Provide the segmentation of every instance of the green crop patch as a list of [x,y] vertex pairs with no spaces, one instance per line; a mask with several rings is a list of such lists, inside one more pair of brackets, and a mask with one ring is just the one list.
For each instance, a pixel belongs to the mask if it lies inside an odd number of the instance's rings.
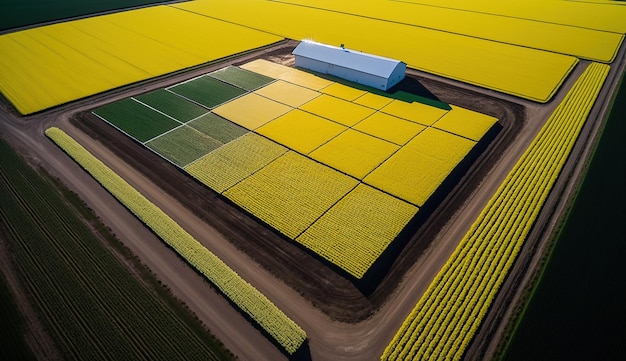
[[255,90],[270,83],[275,80],[273,78],[233,66],[230,66],[208,74],[212,77],[244,89],[250,91]]
[[209,108],[213,108],[223,103],[233,99],[247,92],[242,89],[226,83],[217,79],[207,76],[203,76],[169,88],[173,92],[182,96],[188,99],[196,102]]
[[221,142],[188,126],[181,126],[181,127],[163,135],[145,144],[167,159],[181,167],[183,167],[215,149],[219,148],[222,144]]
[[227,143],[249,132],[248,130],[213,113],[208,113],[186,124],[193,128],[223,143]]
[[208,110],[175,94],[164,89],[158,89],[158,90],[135,97],[137,100],[173,117],[182,122],[186,122],[202,115],[208,112]]
[[103,106],[95,110],[94,113],[124,132],[141,142],[147,141],[155,137],[180,125],[180,123],[131,99],[124,99],[117,102]]

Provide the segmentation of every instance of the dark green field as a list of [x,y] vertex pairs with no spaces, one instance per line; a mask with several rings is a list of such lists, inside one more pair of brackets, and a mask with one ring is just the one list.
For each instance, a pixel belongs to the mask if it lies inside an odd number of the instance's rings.
[[182,122],[186,122],[210,111],[175,94],[164,89],[159,89],[136,97],[134,98]]
[[223,103],[233,99],[247,92],[246,91],[218,80],[209,76],[203,76],[174,86],[168,89],[173,92],[209,108],[213,108]]
[[219,148],[223,143],[189,126],[182,126],[156,139],[146,143],[147,146],[177,165],[183,167],[215,149]]
[[[207,332],[197,319],[158,282],[147,269],[124,248],[83,204],[75,194],[71,193],[44,173],[37,173],[26,165],[4,142],[0,140],[0,234],[10,249],[13,266],[20,277],[20,284],[63,359],[94,360],[98,359],[127,360],[141,359],[158,360],[217,360],[232,359],[232,355],[213,337]],[[19,356],[1,359],[21,359],[28,356],[23,346],[4,339],[2,345],[17,348],[0,353]],[[2,329],[18,333],[23,322],[18,318],[10,319],[2,317]],[[0,309],[15,312],[15,306],[1,287]],[[128,269],[131,264],[137,277]]]
[[94,113],[105,119],[110,123],[141,142],[147,141],[182,124],[129,98],[128,98],[104,106],[94,110]]
[[626,360],[626,249],[626,87],[623,82],[581,188],[539,283],[503,360]]
[[212,77],[224,81],[228,83],[249,91],[253,91],[274,81],[274,79],[266,76],[233,66],[230,66],[208,74]]
[[0,0],[0,31],[25,26],[92,14],[107,11],[129,8],[144,5],[165,2],[167,0]]

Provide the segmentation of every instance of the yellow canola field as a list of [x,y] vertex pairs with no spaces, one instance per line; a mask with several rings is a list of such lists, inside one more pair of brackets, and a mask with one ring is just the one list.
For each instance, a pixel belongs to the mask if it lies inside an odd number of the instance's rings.
[[289,152],[223,193],[228,198],[293,240],[334,204],[357,185],[358,181],[297,153]]
[[475,142],[432,128],[426,128],[385,162],[365,177],[364,182],[416,205],[421,207],[431,196],[451,172],[474,146]]
[[393,98],[390,98],[372,93],[367,92],[363,95],[355,100],[354,99],[354,103],[362,105],[378,110],[391,102]]
[[360,131],[396,144],[399,145],[404,145],[417,134],[426,128],[425,126],[380,112],[376,112],[369,117],[358,123],[352,128]]
[[250,93],[226,103],[214,109],[213,112],[225,118],[250,130],[254,130],[275,119],[291,111],[293,108],[254,93]]
[[430,126],[443,116],[448,111],[418,102],[408,102],[401,100],[395,99],[380,110],[385,113],[417,123]]
[[400,148],[396,145],[391,143],[368,135],[354,130],[349,129],[315,150],[309,155],[310,157],[358,179],[362,179],[369,173],[383,162],[397,150]]
[[0,36],[0,90],[22,114],[28,114],[124,85],[227,56],[281,40],[276,36],[220,21],[167,6],[157,6],[50,25],[7,34]]
[[591,29],[622,34],[626,34],[626,6],[616,6],[619,1],[609,1],[605,4],[590,3],[585,0],[581,2],[557,0],[521,0],[504,2],[499,0],[476,0],[472,1],[458,0],[404,0],[404,2],[415,3],[437,7],[445,7],[488,14],[498,15],[508,18],[518,18],[531,20],[539,22],[558,24],[574,27]]
[[265,97],[293,107],[298,107],[320,95],[320,93],[314,90],[280,80],[278,80],[255,91],[255,93]]
[[241,68],[261,74],[272,78],[281,80],[315,90],[320,90],[332,84],[333,82],[316,76],[312,74],[296,69],[262,59],[258,59],[240,66]]
[[[400,22],[406,24],[458,34],[462,34],[483,39],[564,54],[595,61],[609,62],[613,61],[623,40],[623,35],[621,34],[580,27],[568,26],[550,22],[542,22],[529,20],[518,17],[506,17],[477,12],[470,12],[450,8],[396,1],[378,0],[318,0],[314,2],[316,7],[384,20]],[[311,4],[312,0],[287,0],[286,2],[294,4]]]
[[209,187],[219,193],[223,192],[265,166],[288,151],[288,149],[280,145],[254,133],[249,133],[222,146],[193,163],[185,167],[185,171]]
[[360,280],[371,266],[417,212],[418,208],[364,184],[360,184],[336,204],[301,235],[296,240],[296,241],[343,269]]
[[578,61],[575,57],[460,35],[398,23],[348,15],[314,8],[260,0],[248,0],[244,3],[225,0],[183,2],[174,6],[268,32],[280,36],[299,40],[308,39],[335,45],[346,44],[347,48],[371,53],[401,60],[413,68],[540,102],[548,101]]
[[315,115],[296,109],[288,113],[257,129],[256,132],[290,148],[303,154],[307,154],[336,136],[348,128],[341,125]]
[[343,84],[338,83],[334,83],[322,89],[321,92],[327,94],[346,100],[351,102],[364,95],[367,93],[366,91],[350,87]]
[[475,141],[479,141],[487,132],[497,122],[497,118],[476,112],[463,108],[451,105],[452,110],[450,111],[434,124],[433,127],[468,138]]
[[375,110],[329,95],[324,94],[301,106],[300,109],[317,115],[347,126],[352,126],[374,113]]

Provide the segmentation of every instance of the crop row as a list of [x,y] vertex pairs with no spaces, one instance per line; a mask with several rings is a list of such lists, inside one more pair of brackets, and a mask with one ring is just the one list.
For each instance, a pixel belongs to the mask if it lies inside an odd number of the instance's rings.
[[514,261],[569,153],[586,119],[609,70],[609,65],[592,63],[578,80],[492,198],[402,325],[382,355],[380,360],[425,359],[460,359],[485,315],[491,303]]
[[87,171],[124,205],[199,272],[203,275],[244,312],[252,318],[286,350],[289,354],[293,354],[302,344],[306,338],[306,333],[294,322],[290,319],[268,299],[195,239],[159,208],[152,203],[109,168],[91,154],[73,139],[61,130],[57,128],[49,128],[45,133],[51,139]]

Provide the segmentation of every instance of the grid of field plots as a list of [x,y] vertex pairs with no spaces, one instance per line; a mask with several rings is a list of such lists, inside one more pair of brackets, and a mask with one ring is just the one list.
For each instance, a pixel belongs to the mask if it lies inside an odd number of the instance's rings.
[[416,102],[407,102],[354,88],[319,77],[310,73],[263,60],[256,60],[238,67],[231,66],[173,86],[116,102],[96,109],[96,115],[160,155],[294,241],[299,243],[358,279],[362,277],[452,171],[496,122],[495,118],[454,106],[448,110]]

